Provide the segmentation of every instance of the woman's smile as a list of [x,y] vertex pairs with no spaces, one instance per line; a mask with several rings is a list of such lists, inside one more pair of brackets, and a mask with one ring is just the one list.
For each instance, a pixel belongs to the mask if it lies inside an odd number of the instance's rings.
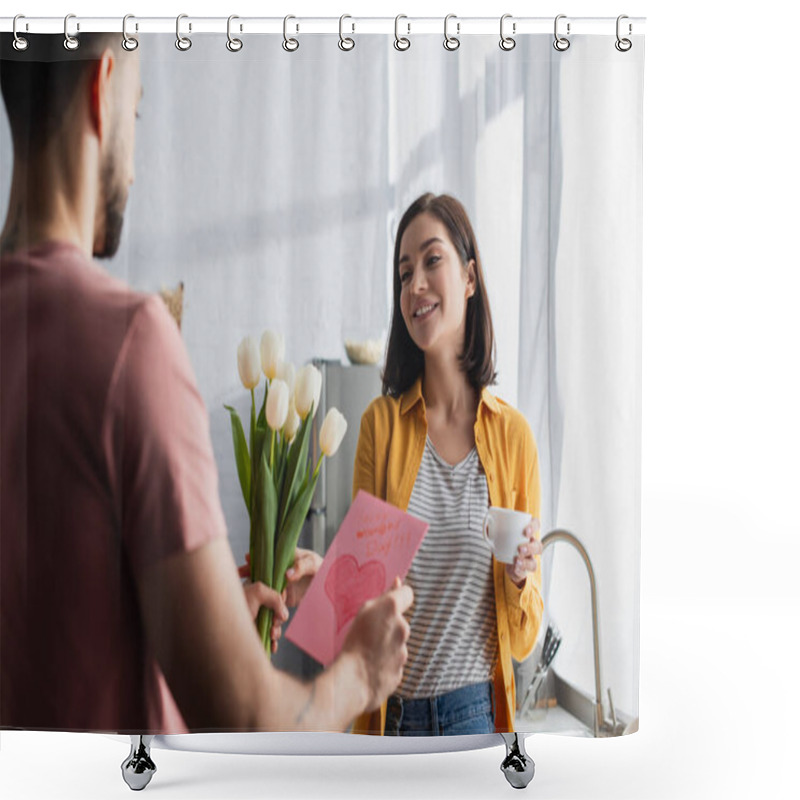
[[424,321],[430,318],[434,312],[439,307],[439,303],[426,303],[426,304],[419,306],[415,311],[413,315],[413,319],[418,322]]
[[402,236],[398,269],[401,290],[400,303],[401,311],[410,335],[418,347],[426,352],[443,347],[459,352],[463,346],[466,303],[473,290],[474,280],[466,265],[462,261],[444,224],[431,214],[421,213],[408,226]]

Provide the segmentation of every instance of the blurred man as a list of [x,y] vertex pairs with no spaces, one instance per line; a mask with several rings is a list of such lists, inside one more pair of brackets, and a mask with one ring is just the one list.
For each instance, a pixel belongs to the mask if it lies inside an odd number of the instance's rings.
[[0,79],[15,148],[8,214],[0,241],[0,727],[176,733],[186,730],[342,730],[362,711],[376,708],[400,682],[409,629],[402,615],[411,603],[411,589],[399,586],[361,609],[337,661],[313,682],[304,684],[270,666],[252,622],[259,605],[269,605],[285,618],[282,599],[260,584],[243,593],[226,535],[206,414],[178,329],[158,298],[133,291],[98,267],[91,257],[111,257],[118,248],[128,193],[134,178],[134,129],[141,89],[138,55],[121,49],[119,34],[87,34],[75,54],[64,54],[60,37],[38,37],[26,53],[16,53],[4,36]]

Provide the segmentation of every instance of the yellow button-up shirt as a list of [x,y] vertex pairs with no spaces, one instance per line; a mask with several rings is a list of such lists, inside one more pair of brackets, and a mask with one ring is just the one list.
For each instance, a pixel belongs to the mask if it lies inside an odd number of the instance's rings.
[[[427,420],[420,376],[412,387],[398,398],[383,396],[374,399],[362,417],[354,469],[353,497],[362,489],[406,511],[423,455],[427,434]],[[526,511],[536,518],[540,517],[540,481],[537,449],[527,419],[518,411],[483,388],[474,427],[476,446],[487,480],[490,505]],[[515,689],[512,659],[522,660],[530,654],[536,642],[542,617],[541,564],[537,556],[537,570],[528,575],[521,590],[508,578],[504,564],[492,560],[498,639],[498,665],[495,676],[495,725],[497,733],[514,731]],[[354,722],[353,733],[383,734],[386,717],[386,703],[377,711],[361,715]]]

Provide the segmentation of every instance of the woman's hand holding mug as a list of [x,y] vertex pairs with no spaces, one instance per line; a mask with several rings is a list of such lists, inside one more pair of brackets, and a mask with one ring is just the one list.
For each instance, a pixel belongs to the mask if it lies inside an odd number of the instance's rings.
[[543,549],[541,541],[535,538],[540,529],[539,519],[534,518],[530,524],[523,530],[528,542],[519,545],[513,564],[506,564],[506,571],[510,579],[521,589],[524,584],[528,573],[535,572],[538,567],[536,556],[541,556]]
[[527,575],[538,568],[536,557],[542,554],[542,544],[536,537],[540,528],[539,520],[524,512],[496,507],[492,507],[487,511],[483,527],[484,538],[489,544],[497,560],[506,564],[506,573],[518,588],[523,588]]

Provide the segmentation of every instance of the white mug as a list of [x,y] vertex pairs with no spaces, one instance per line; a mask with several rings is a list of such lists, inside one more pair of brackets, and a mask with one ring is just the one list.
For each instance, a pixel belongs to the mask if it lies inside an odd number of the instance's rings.
[[528,542],[525,530],[532,521],[532,515],[526,512],[492,506],[488,509],[483,522],[483,536],[490,546],[497,561],[508,564],[512,564],[517,554],[519,546]]

